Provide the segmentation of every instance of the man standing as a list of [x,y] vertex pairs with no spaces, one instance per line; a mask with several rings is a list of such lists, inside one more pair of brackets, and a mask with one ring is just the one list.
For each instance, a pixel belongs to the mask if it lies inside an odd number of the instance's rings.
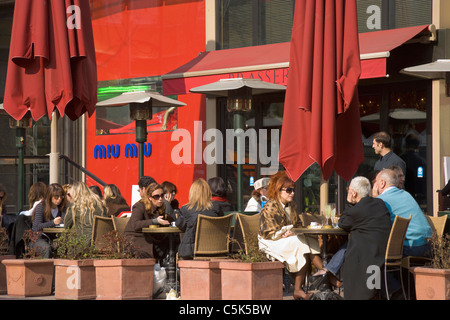
[[339,220],[339,227],[349,232],[349,239],[345,255],[343,274],[345,289],[344,296],[346,300],[366,300],[374,298],[376,292],[368,283],[372,274],[369,269],[370,266],[378,266],[380,269],[384,263],[386,249],[391,227],[390,215],[386,206],[382,200],[370,197],[371,191],[371,183],[366,177],[356,177],[351,181],[348,192],[347,201],[355,206],[347,208],[343,213]]
[[412,217],[407,230],[403,252],[404,256],[429,256],[430,248],[426,238],[431,238],[432,230],[425,216],[417,202],[409,193],[404,190],[397,188],[398,182],[397,174],[393,170],[385,169],[378,174],[374,187],[374,194],[384,201],[391,215],[391,221],[393,222],[396,215],[406,218]]
[[391,150],[391,138],[389,134],[385,132],[379,132],[374,135],[373,143],[372,147],[376,154],[380,155],[380,159],[376,162],[374,166],[374,170],[382,170],[394,165],[399,166],[405,174],[406,170],[406,163],[398,156]]

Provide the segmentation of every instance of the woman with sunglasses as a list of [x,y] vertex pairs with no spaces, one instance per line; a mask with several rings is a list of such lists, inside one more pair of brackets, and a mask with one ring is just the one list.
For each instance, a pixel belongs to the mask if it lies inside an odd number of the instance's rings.
[[91,239],[93,226],[94,216],[106,216],[106,209],[104,206],[102,201],[84,182],[74,181],[67,194],[67,196],[71,199],[66,211],[64,222],[64,227],[68,229],[71,228],[78,228],[80,235],[84,235],[89,239]]
[[139,254],[143,258],[161,258],[164,254],[164,249],[158,250],[162,247],[165,248],[164,239],[159,237],[149,235],[141,232],[142,228],[152,225],[158,225],[167,226],[171,223],[171,218],[165,214],[166,210],[166,204],[163,199],[164,195],[163,189],[158,183],[151,183],[146,189],[146,195],[140,200],[132,206],[132,214],[124,230],[124,236],[128,238],[134,245]]
[[192,259],[194,253],[195,235],[197,224],[197,219],[199,214],[205,215],[213,217],[223,216],[223,212],[218,204],[212,202],[212,192],[209,185],[205,180],[200,178],[192,183],[189,193],[189,202],[180,208],[180,214],[175,225],[185,232],[180,244],[178,251],[178,255],[184,259]]
[[258,237],[260,249],[272,257],[284,263],[288,271],[294,274],[295,280],[293,297],[296,299],[309,299],[313,294],[306,294],[301,288],[306,276],[306,272],[311,261],[319,270],[322,268],[322,261],[319,255],[320,249],[317,238],[307,238],[304,236],[297,236],[289,229],[301,226],[301,221],[293,200],[295,189],[294,183],[283,170],[271,177],[267,194],[269,199],[261,211],[260,226],[260,231]]
[[[47,187],[45,197],[36,207],[32,215],[32,232],[39,232],[46,228],[54,227],[62,223],[64,218],[64,213],[63,211],[65,204],[64,198],[65,194],[62,186],[54,182]],[[52,237],[48,235],[42,234],[41,236],[34,245],[36,249],[40,252],[43,258],[51,258],[51,243]]]

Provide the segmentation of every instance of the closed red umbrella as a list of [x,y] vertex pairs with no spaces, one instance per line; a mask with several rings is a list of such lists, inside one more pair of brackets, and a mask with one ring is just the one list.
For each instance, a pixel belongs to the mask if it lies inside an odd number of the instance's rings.
[[53,111],[57,108],[61,116],[67,115],[71,120],[75,120],[86,112],[92,116],[97,100],[97,77],[95,53],[89,4],[89,0],[16,0],[13,23],[4,99],[4,108],[11,116],[17,120],[21,119],[29,109],[35,121],[47,114],[51,120]]
[[291,44],[289,75],[287,87],[279,156],[280,163],[284,166],[290,177],[295,181],[314,163],[318,163],[321,168],[324,179],[328,180],[334,169],[344,180],[350,180],[364,159],[359,112],[359,103],[357,85],[361,71],[359,50],[356,0],[308,0],[296,2]]

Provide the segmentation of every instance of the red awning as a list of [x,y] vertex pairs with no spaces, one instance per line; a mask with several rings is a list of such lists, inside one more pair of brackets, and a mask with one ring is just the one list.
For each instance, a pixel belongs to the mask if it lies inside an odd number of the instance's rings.
[[[191,88],[214,82],[224,78],[257,78],[267,82],[286,85],[287,81],[289,65],[290,43],[282,43],[206,52],[202,52],[199,56],[180,67],[163,76],[163,95],[187,94]],[[386,61],[391,51],[425,31],[429,31],[429,25],[371,32],[359,34],[361,62],[361,79],[377,78],[386,76]]]

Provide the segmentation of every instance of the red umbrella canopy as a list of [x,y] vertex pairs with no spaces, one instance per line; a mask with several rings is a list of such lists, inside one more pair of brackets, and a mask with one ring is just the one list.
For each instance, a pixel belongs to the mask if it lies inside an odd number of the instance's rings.
[[16,0],[13,22],[4,99],[4,108],[15,120],[20,120],[29,109],[35,121],[47,114],[50,120],[55,107],[61,116],[67,115],[71,120],[75,120],[86,112],[91,116],[94,112],[97,99],[97,76],[95,54],[90,11],[89,0]]
[[296,2],[290,52],[290,61],[279,155],[280,162],[285,168],[290,177],[295,181],[314,163],[319,163],[325,180],[328,180],[334,170],[346,180],[350,180],[364,159],[359,112],[359,103],[357,85],[361,73],[357,23],[356,0],[309,0]]

